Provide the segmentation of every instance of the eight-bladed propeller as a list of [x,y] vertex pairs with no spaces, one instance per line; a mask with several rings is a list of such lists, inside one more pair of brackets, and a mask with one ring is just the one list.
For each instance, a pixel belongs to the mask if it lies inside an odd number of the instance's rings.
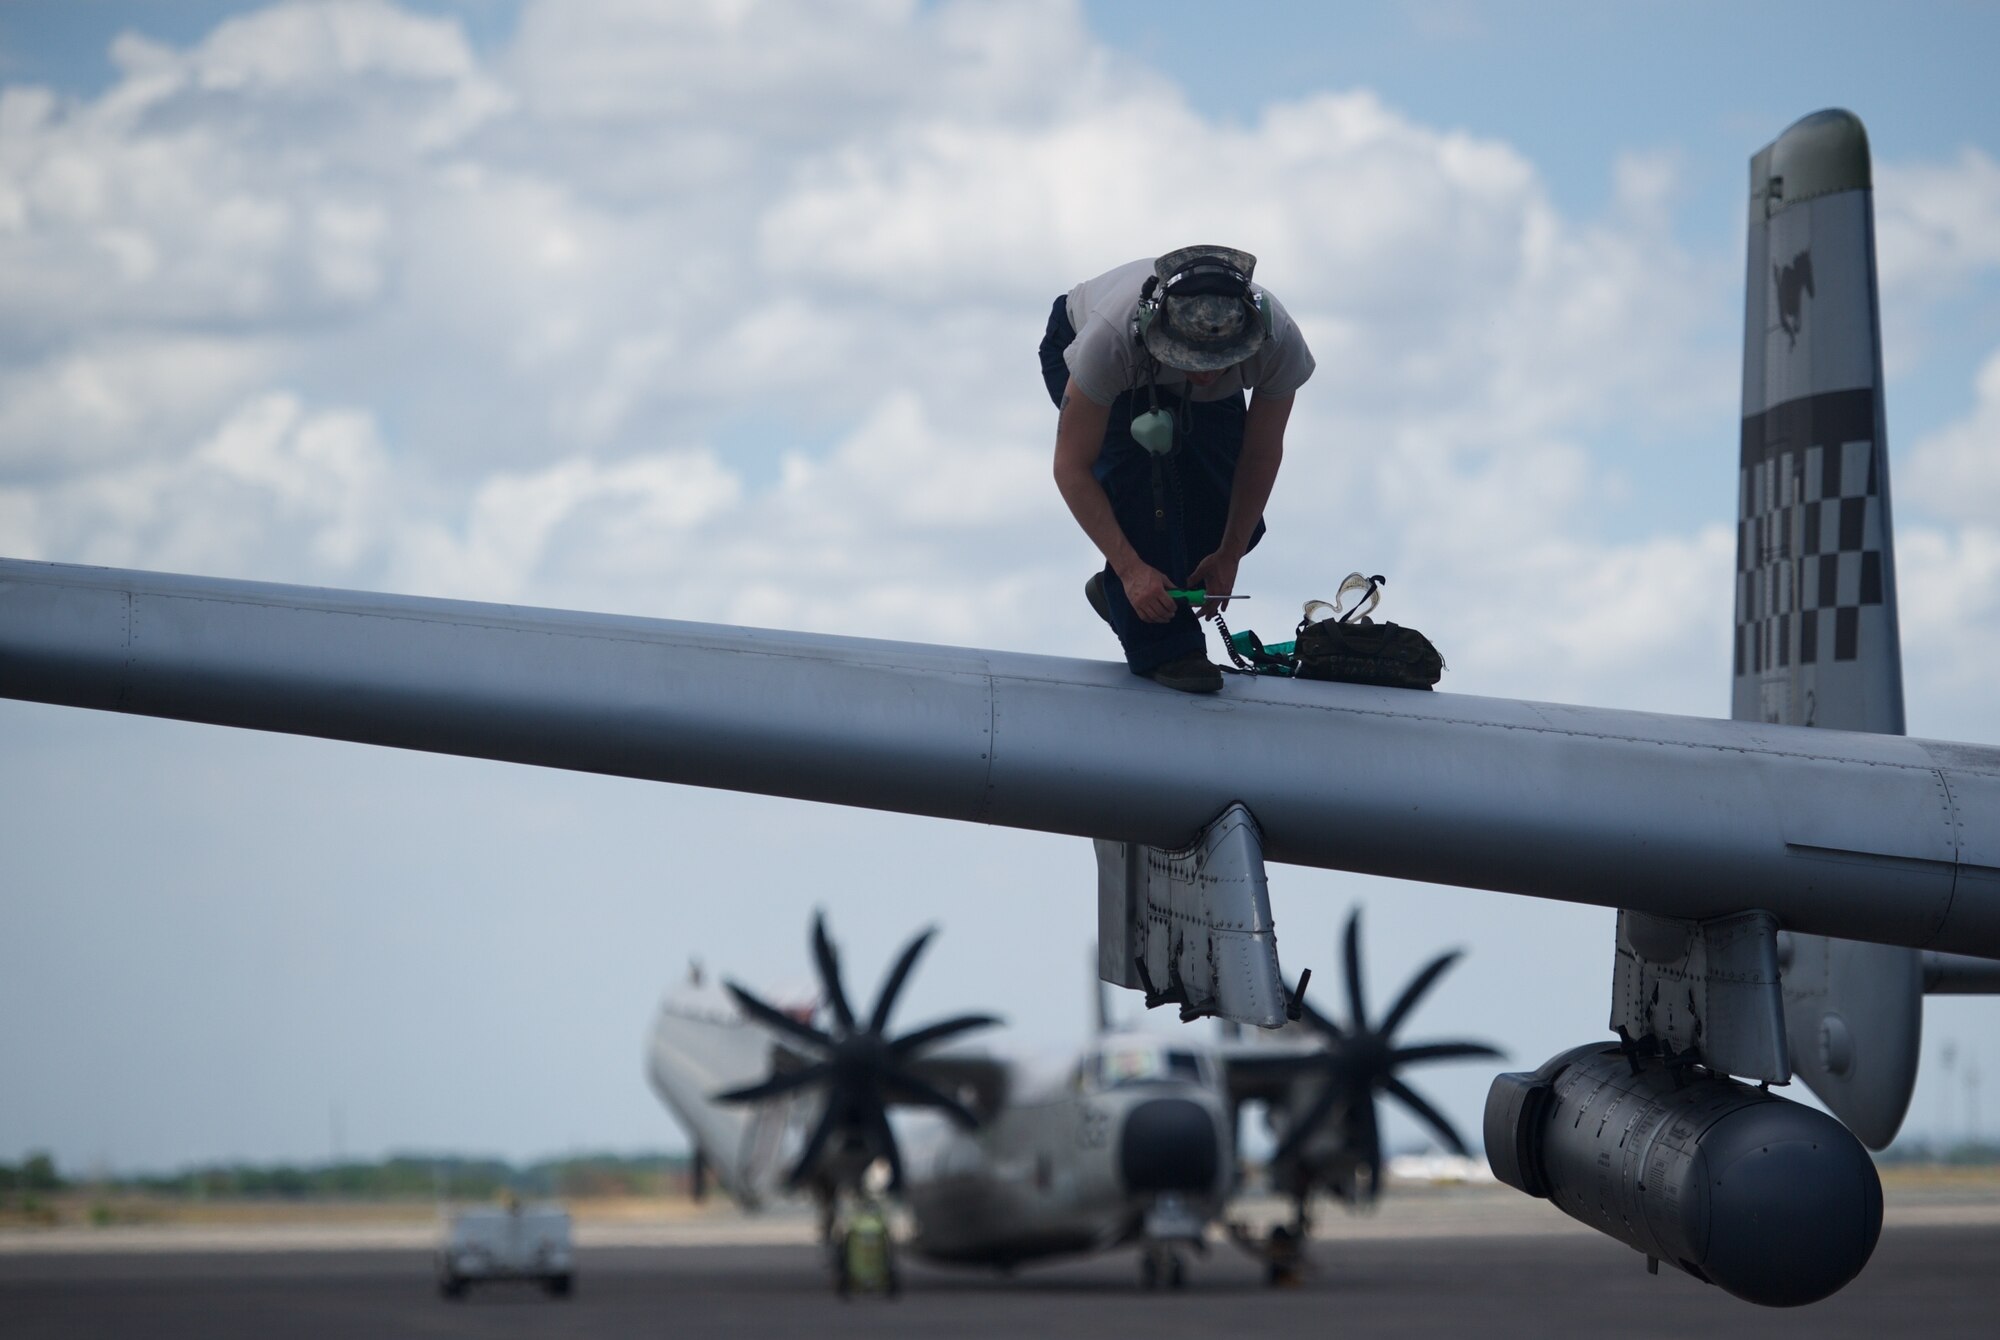
[[788,1046],[815,1058],[799,1068],[780,1071],[759,1083],[715,1095],[719,1102],[744,1103],[764,1101],[813,1086],[824,1090],[825,1102],[819,1119],[788,1176],[788,1184],[796,1188],[818,1173],[829,1152],[861,1154],[832,1170],[832,1177],[857,1176],[876,1156],[888,1160],[891,1189],[901,1188],[903,1166],[886,1111],[891,1104],[938,1108],[969,1130],[980,1118],[960,1100],[936,1087],[913,1068],[925,1047],[1000,1022],[994,1015],[970,1014],[940,1021],[890,1040],[885,1031],[895,1001],[935,928],[924,930],[907,944],[887,975],[865,1024],[857,1020],[843,989],[838,958],[826,934],[823,913],[815,916],[812,944],[832,1028],[825,1031],[772,1006],[731,980],[723,984],[748,1015],[778,1033]]
[[1325,1078],[1313,1102],[1288,1125],[1271,1160],[1275,1169],[1289,1169],[1301,1192],[1314,1171],[1301,1160],[1311,1141],[1338,1109],[1344,1114],[1346,1146],[1359,1160],[1356,1193],[1371,1201],[1379,1191],[1383,1160],[1375,1093],[1388,1093],[1433,1130],[1451,1151],[1465,1157],[1469,1149],[1448,1119],[1396,1075],[1399,1067],[1423,1062],[1470,1057],[1502,1057],[1496,1048],[1477,1042],[1443,1042],[1397,1047],[1393,1036],[1425,994],[1461,954],[1456,950],[1439,955],[1416,974],[1375,1027],[1369,1025],[1365,1008],[1358,938],[1359,907],[1347,921],[1344,948],[1350,1025],[1344,1029],[1301,998],[1296,1001],[1306,1024],[1322,1037],[1322,1050],[1317,1054],[1264,1062],[1267,1071],[1282,1068],[1296,1078],[1319,1073]]

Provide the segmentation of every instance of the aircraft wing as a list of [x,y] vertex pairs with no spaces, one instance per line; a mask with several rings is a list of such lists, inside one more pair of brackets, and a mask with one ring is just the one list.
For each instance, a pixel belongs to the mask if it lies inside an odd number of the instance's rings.
[[1269,859],[1695,918],[1763,908],[1792,930],[2000,958],[2000,749],[1861,733],[1325,683],[1234,679],[1213,699],[1171,693],[1112,663],[0,559],[0,696],[704,786],[1172,847],[1239,802],[1257,818]]

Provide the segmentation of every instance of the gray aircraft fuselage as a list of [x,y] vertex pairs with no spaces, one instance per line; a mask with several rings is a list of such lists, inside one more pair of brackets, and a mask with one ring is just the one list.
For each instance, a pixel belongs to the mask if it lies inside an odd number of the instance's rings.
[[[1101,1040],[1060,1082],[1027,1085],[979,1128],[967,1133],[928,1113],[913,1120],[908,1140],[911,1178],[905,1197],[913,1219],[912,1248],[935,1261],[974,1265],[1006,1265],[1121,1245],[1148,1235],[1148,1218],[1164,1196],[1176,1198],[1196,1231],[1221,1215],[1234,1179],[1234,1149],[1229,1112],[1209,1057],[1187,1042],[1126,1037]],[[1099,1058],[1122,1047],[1199,1059],[1203,1075],[1107,1081],[1098,1069]]]

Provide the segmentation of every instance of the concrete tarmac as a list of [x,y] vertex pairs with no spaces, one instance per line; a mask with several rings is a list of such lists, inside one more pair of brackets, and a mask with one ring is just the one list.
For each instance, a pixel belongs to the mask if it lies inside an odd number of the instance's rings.
[[1485,1336],[1781,1337],[1993,1336],[2000,1321],[2000,1223],[1893,1226],[1860,1280],[1826,1302],[1789,1312],[1754,1308],[1669,1269],[1650,1277],[1635,1252],[1591,1234],[1549,1234],[1361,1238],[1316,1243],[1311,1276],[1297,1289],[1267,1290],[1254,1263],[1226,1245],[1191,1260],[1188,1287],[1177,1293],[1142,1293],[1132,1250],[1003,1276],[905,1263],[901,1298],[840,1301],[831,1296],[814,1247],[792,1244],[584,1247],[579,1252],[576,1293],[559,1302],[526,1285],[479,1285],[460,1303],[439,1298],[422,1250],[0,1253],[0,1337],[142,1336],[308,1340],[339,1336],[850,1336],[1132,1337],[1136,1340],[1240,1335]]

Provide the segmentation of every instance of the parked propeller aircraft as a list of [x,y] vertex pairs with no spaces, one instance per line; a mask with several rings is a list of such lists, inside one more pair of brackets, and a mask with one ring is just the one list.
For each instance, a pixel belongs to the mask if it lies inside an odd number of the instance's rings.
[[[1759,1304],[1805,1303],[1836,1291],[1863,1269],[1880,1234],[1880,1184],[1866,1151],[1895,1135],[1914,1084],[1925,990],[1994,990],[2000,947],[2000,748],[1904,738],[1868,144],[1859,119],[1835,110],[1806,117],[1752,157],[1732,719],[1727,721],[1330,683],[1243,679],[1199,702],[1098,662],[0,559],[0,694],[33,701],[395,746],[1087,836],[1098,842],[1100,974],[1159,1003],[1273,1027],[1288,1017],[1265,881],[1266,859],[1619,908],[1610,1021],[1620,1040],[1565,1051],[1536,1071],[1499,1077],[1489,1095],[1484,1141],[1496,1174],[1639,1251]],[[1766,1091],[1798,1075],[1840,1120]]]
[[[999,1021],[987,1014],[963,1015],[891,1037],[890,1014],[932,932],[924,931],[903,948],[865,1017],[849,1005],[837,954],[819,917],[811,935],[826,1028],[812,1023],[813,1008],[784,1010],[731,981],[719,989],[698,977],[664,1002],[651,1038],[648,1069],[655,1089],[685,1129],[699,1161],[740,1204],[754,1209],[781,1192],[809,1193],[819,1208],[822,1237],[833,1241],[841,1202],[865,1194],[868,1169],[879,1166],[911,1212],[911,1249],[936,1262],[1008,1269],[1038,1259],[1139,1244],[1143,1285],[1181,1287],[1187,1248],[1199,1250],[1239,1183],[1236,1140],[1242,1103],[1262,1099],[1278,1147],[1270,1163],[1273,1184],[1294,1200],[1294,1218],[1257,1246],[1275,1283],[1295,1274],[1309,1233],[1308,1196],[1321,1185],[1358,1207],[1377,1196],[1384,1166],[1375,1094],[1387,1092],[1427,1123],[1454,1153],[1467,1152],[1459,1132],[1396,1073],[1414,1063],[1500,1054],[1484,1044],[1459,1042],[1393,1047],[1390,1036],[1458,955],[1442,954],[1415,977],[1374,1029],[1366,1024],[1356,911],[1344,942],[1351,1025],[1344,1028],[1299,1000],[1308,1028],[1221,1046],[1145,1033],[1105,1031],[1065,1064],[1050,1065],[936,1046]],[[892,1107],[918,1108],[899,1130],[889,1120]]]

